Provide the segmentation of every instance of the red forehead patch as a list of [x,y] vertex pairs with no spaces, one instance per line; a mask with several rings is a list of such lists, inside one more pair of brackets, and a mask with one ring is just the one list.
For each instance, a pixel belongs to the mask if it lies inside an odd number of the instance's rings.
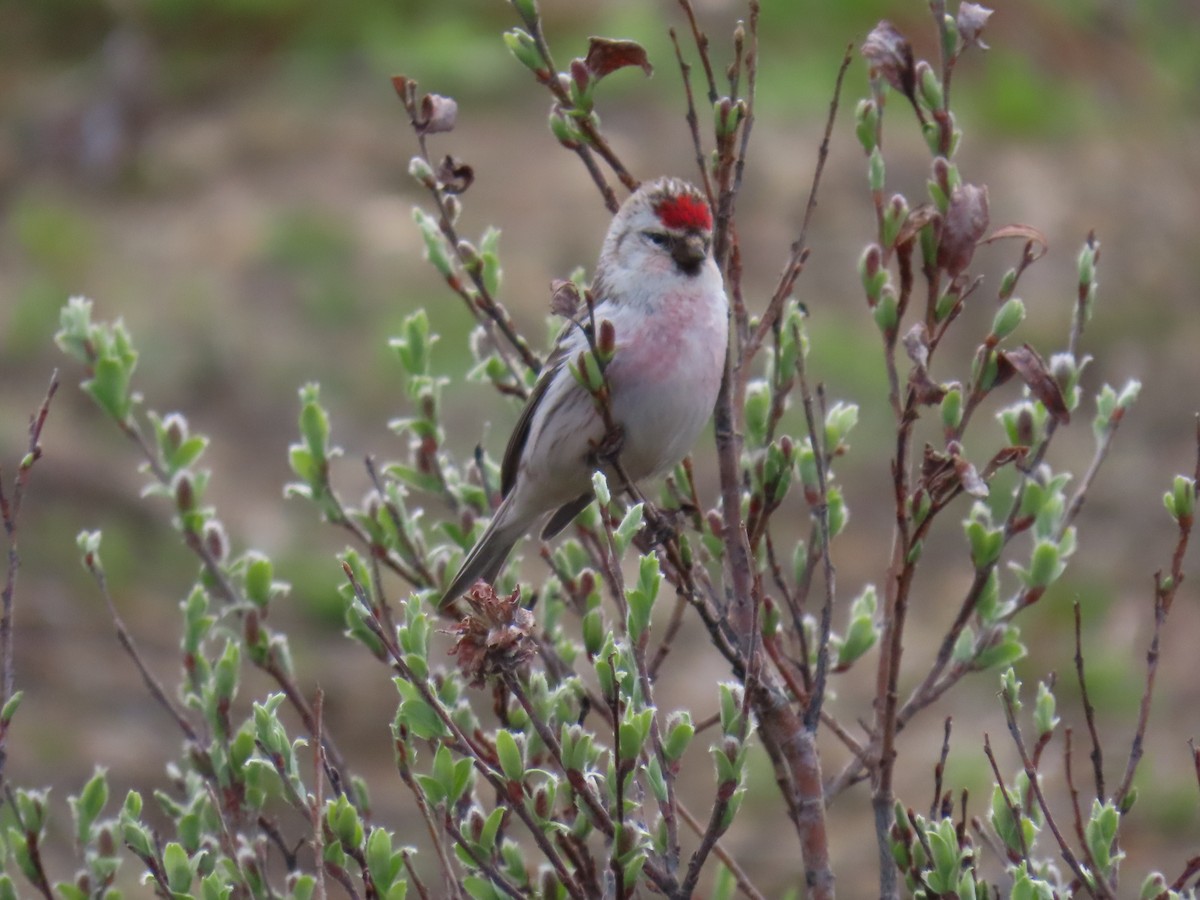
[[707,203],[689,194],[683,194],[664,199],[655,208],[655,212],[666,227],[683,230],[692,229],[707,230],[712,228],[712,219]]

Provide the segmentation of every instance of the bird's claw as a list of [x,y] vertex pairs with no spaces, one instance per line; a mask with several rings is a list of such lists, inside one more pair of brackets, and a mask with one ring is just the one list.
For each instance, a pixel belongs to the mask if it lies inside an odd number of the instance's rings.
[[619,424],[614,424],[599,441],[591,441],[591,457],[589,461],[594,465],[602,465],[606,467],[611,467],[617,459],[624,444],[624,428]]

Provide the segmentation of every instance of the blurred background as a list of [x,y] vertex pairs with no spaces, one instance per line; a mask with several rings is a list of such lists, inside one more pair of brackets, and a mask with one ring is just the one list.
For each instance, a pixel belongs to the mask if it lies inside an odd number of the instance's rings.
[[[56,878],[69,875],[70,826],[65,801],[98,764],[108,767],[115,790],[155,788],[180,742],[119,649],[101,599],[78,563],[73,537],[83,528],[103,528],[110,587],[149,663],[170,684],[178,671],[175,623],[194,566],[172,537],[162,501],[142,500],[135,452],[74,387],[83,374],[52,346],[59,309],[71,293],[94,297],[96,318],[124,318],[141,352],[139,386],[150,409],[182,412],[213,440],[206,461],[215,471],[211,492],[239,552],[247,543],[271,553],[293,593],[273,614],[289,633],[302,685],[326,689],[328,722],[357,769],[373,776],[381,822],[404,832],[407,814],[386,734],[396,700],[385,671],[342,637],[336,554],[344,542],[298,501],[282,499],[301,383],[320,381],[345,458],[335,477],[349,499],[366,490],[362,456],[395,457],[405,451],[385,422],[406,412],[399,370],[386,345],[405,314],[423,306],[441,335],[434,366],[454,377],[468,369],[467,314],[424,262],[410,208],[425,201],[406,171],[416,144],[388,78],[401,72],[459,101],[459,128],[431,142],[476,169],[459,229],[476,239],[489,224],[503,229],[504,301],[535,341],[545,335],[549,280],[592,265],[609,216],[576,158],[558,148],[544,124],[550,98],[508,54],[499,35],[518,20],[501,0],[358,0],[350,5],[301,0],[8,0],[0,40],[0,462],[8,479],[26,449],[26,424],[56,366],[65,385],[53,405],[20,528],[23,559],[17,600],[16,679],[27,695],[11,735],[7,775],[18,784],[53,786],[58,816]],[[1167,564],[1175,536],[1160,499],[1175,472],[1192,472],[1200,338],[1196,217],[1200,195],[1200,9],[1190,0],[1000,0],[985,37],[993,50],[969,54],[956,73],[954,106],[966,133],[958,161],[966,180],[989,185],[992,225],[1026,222],[1046,233],[1051,253],[1021,281],[1029,318],[1022,335],[1047,355],[1065,344],[1079,245],[1093,228],[1103,245],[1098,311],[1082,347],[1096,358],[1083,377],[1086,394],[1137,377],[1144,388],[1080,520],[1080,547],[1065,578],[1022,622],[1032,653],[1017,669],[1028,685],[1059,671],[1061,716],[1082,726],[1072,672],[1071,601],[1083,603],[1090,686],[1100,711],[1109,783],[1120,780],[1143,681],[1154,571]],[[888,554],[886,449],[890,425],[878,335],[862,301],[854,266],[874,222],[850,112],[866,90],[865,66],[851,66],[799,293],[812,315],[812,377],[863,409],[851,456],[839,467],[853,519],[835,554],[843,598],[882,580]],[[841,53],[887,16],[926,58],[933,50],[926,6],[914,0],[764,0],[757,119],[739,214],[748,305],[762,307],[799,224]],[[588,34],[634,38],[647,47],[657,72],[620,71],[599,88],[599,111],[612,142],[638,177],[692,173],[694,162],[668,28],[687,29],[675,3],[542,1],[547,30],[560,67],[585,51]],[[1175,874],[1200,841],[1200,805],[1186,740],[1200,733],[1200,678],[1196,678],[1197,592],[1186,583],[1171,614],[1126,867],[1132,885],[1149,866]],[[986,813],[985,730],[1014,772],[992,673],[975,678],[902,736],[903,798],[927,810],[944,714],[956,716],[946,784],[972,787],[972,813]],[[771,894],[795,871],[794,848],[767,838],[785,827],[762,759],[746,812],[726,841]],[[970,577],[954,515],[941,526],[913,606],[914,627],[937,640]],[[447,394],[448,447],[466,455],[480,439],[498,455],[517,412],[477,384]],[[848,890],[875,870],[867,791],[860,785],[833,806],[835,870]],[[708,714],[724,667],[699,636],[681,645],[663,697]],[[887,134],[889,189],[923,197],[928,155],[901,103],[892,103]],[[995,281],[1020,252],[1017,244],[984,250],[976,267],[989,278],[959,331],[982,336],[991,320]],[[871,662],[835,683],[845,723],[870,716]],[[1081,472],[1091,452],[1089,399],[1050,460]],[[722,66],[740,3],[697,2]],[[973,346],[966,340],[947,348],[934,377],[964,378]],[[985,459],[1001,432],[982,420],[971,452]],[[695,451],[697,468],[711,484],[715,461],[708,441]],[[698,805],[707,799],[702,739],[695,759]],[[925,647],[913,641],[905,685],[919,672]],[[268,689],[251,678],[240,695],[246,705]],[[1045,768],[1061,787],[1061,752]],[[829,775],[842,759],[830,745]]]

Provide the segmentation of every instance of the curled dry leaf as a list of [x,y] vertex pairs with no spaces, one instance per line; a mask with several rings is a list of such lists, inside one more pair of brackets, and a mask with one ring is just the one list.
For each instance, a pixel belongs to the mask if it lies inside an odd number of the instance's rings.
[[419,133],[424,135],[451,131],[455,126],[457,114],[457,103],[452,98],[435,94],[427,94],[421,100],[419,113],[415,120],[414,125]]
[[909,374],[908,381],[909,388],[914,392],[914,397],[919,404],[926,405],[939,404],[946,394],[946,389],[929,375],[927,367],[929,350],[928,333],[923,322],[918,322],[905,334],[902,340],[907,354],[913,363],[913,367]]
[[985,480],[990,479],[992,475],[1002,467],[1011,463],[1020,464],[1028,454],[1028,446],[1009,446],[998,451],[984,468],[982,476]]
[[909,386],[914,392],[914,398],[921,405],[932,405],[940,403],[947,393],[946,388],[931,378],[926,368],[922,366],[914,366],[909,376],[908,382]]
[[959,490],[978,498],[985,498],[989,492],[987,484],[974,467],[962,454],[962,445],[952,440],[947,446],[945,452],[936,450],[932,445],[926,444],[921,467],[921,483],[933,501],[940,504],[948,500]]
[[633,40],[617,40],[598,37],[590,37],[588,50],[584,63],[596,81],[619,69],[632,66],[640,67],[648,77],[653,74],[653,69],[645,49]]
[[1020,376],[1036,399],[1040,401],[1054,419],[1064,425],[1069,423],[1070,415],[1059,385],[1038,353],[1027,344],[1019,348],[999,352],[998,357],[1006,362]]
[[905,95],[910,101],[915,102],[915,69],[912,48],[906,37],[887,20],[881,20],[865,40],[860,50],[869,63],[873,75],[881,75],[892,87]]
[[925,444],[921,468],[921,484],[933,502],[941,504],[958,488],[958,480],[954,465],[949,454],[936,450],[931,444]]
[[399,98],[407,105],[411,100],[416,88],[416,82],[404,75],[392,76],[391,81],[394,89]]
[[946,270],[951,278],[955,278],[969,266],[977,244],[987,230],[989,218],[987,187],[980,185],[963,184],[953,189],[943,223],[938,253],[938,265]]
[[521,606],[519,588],[507,597],[500,597],[492,586],[480,580],[464,596],[472,612],[448,633],[458,635],[450,654],[455,656],[460,669],[474,687],[482,686],[488,677],[514,671],[532,658],[535,652],[532,638],[535,622],[532,612]]
[[1033,226],[1017,223],[999,227],[978,243],[983,244],[989,244],[1003,239],[1016,238],[1027,240],[1026,254],[1027,260],[1026,265],[1041,259],[1048,250],[1048,242],[1043,232]]
[[902,247],[912,241],[926,225],[935,222],[940,222],[941,217],[936,208],[930,203],[924,203],[912,209],[909,213],[899,231],[895,242],[897,247]]
[[994,10],[975,3],[963,2],[959,7],[956,19],[956,27],[964,50],[972,46],[977,46],[984,50],[989,49],[988,45],[981,40],[981,35]]
[[989,493],[988,485],[969,461],[961,455],[961,446],[954,442],[951,447],[951,458],[962,490],[971,496],[982,499],[987,497]]
[[573,318],[580,307],[581,299],[578,286],[572,281],[565,279],[556,279],[551,282],[552,293],[550,306],[552,314],[566,318]]
[[446,155],[440,164],[437,171],[437,179],[441,184],[445,193],[455,195],[464,193],[474,181],[474,175],[473,168],[452,156]]
[[909,330],[902,339],[907,354],[912,362],[917,366],[923,369],[928,365],[928,332],[923,322],[917,322]]

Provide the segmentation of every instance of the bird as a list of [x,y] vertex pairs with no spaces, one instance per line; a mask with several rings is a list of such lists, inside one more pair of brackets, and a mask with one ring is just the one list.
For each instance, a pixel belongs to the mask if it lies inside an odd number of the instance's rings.
[[[722,378],[727,350],[729,310],[722,274],[712,253],[713,217],[704,194],[687,181],[667,176],[643,184],[626,199],[613,218],[602,245],[591,287],[595,323],[612,322],[616,347],[604,370],[613,422],[620,434],[618,457],[622,471],[635,483],[668,471],[686,455],[713,413]],[[592,476],[598,464],[596,449],[606,438],[606,426],[591,394],[574,377],[568,364],[589,348],[588,321],[570,321],[563,327],[508,441],[501,467],[501,501],[486,529],[467,556],[439,602],[444,607],[480,581],[494,583],[516,543],[545,518],[541,538],[548,541],[569,525],[593,498]],[[600,464],[611,481],[614,474],[608,465]]]

